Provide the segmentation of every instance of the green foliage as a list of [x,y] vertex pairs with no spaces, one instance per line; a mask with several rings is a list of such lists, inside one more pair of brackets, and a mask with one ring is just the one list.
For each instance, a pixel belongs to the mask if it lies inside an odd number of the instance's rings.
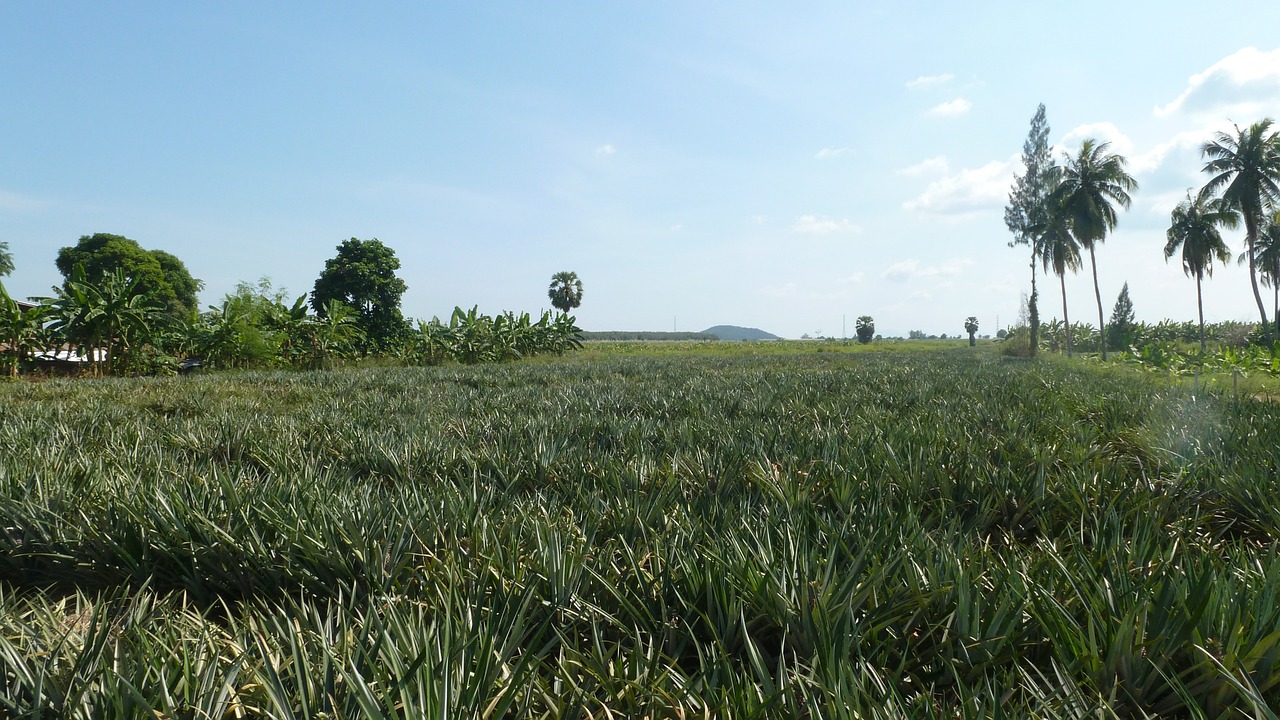
[[132,351],[143,346],[151,341],[162,307],[157,299],[139,289],[140,279],[129,276],[123,268],[118,268],[95,281],[88,279],[82,266],[76,266],[62,288],[56,288],[56,297],[43,299],[46,315],[50,322],[47,328],[54,336],[78,348],[91,362],[98,373],[122,373],[129,369]]
[[1235,135],[1218,131],[1213,139],[1201,146],[1202,155],[1206,160],[1203,171],[1211,175],[1201,194],[1207,197],[1218,196],[1224,205],[1239,212],[1246,230],[1247,253],[1251,284],[1262,326],[1269,332],[1269,343],[1274,343],[1278,337],[1267,325],[1266,312],[1258,286],[1258,269],[1256,265],[1256,246],[1265,221],[1266,212],[1273,207],[1280,196],[1280,134],[1272,129],[1273,119],[1267,118],[1242,130],[1237,125]]
[[1004,213],[1005,224],[1014,237],[1009,246],[1025,245],[1030,248],[1031,290],[1028,303],[1031,334],[1030,350],[1033,355],[1038,344],[1039,310],[1039,295],[1036,284],[1036,259],[1043,254],[1037,239],[1044,233],[1040,229],[1047,227],[1051,208],[1049,199],[1054,187],[1054,171],[1048,138],[1050,130],[1047,121],[1045,106],[1040,104],[1031,121],[1031,126],[1023,146],[1022,160],[1024,174],[1016,178]]
[[583,285],[575,272],[563,271],[553,275],[548,291],[548,296],[553,306],[563,313],[568,313],[580,306],[583,295]]
[[1107,328],[1107,341],[1110,347],[1123,350],[1133,344],[1137,338],[1136,331],[1136,319],[1135,312],[1126,281],[1121,290],[1113,307],[1110,323]]
[[122,236],[103,233],[98,233],[91,236],[82,236],[76,245],[62,248],[56,257],[56,265],[67,283],[71,283],[76,266],[83,266],[85,281],[96,284],[119,270],[135,284],[134,294],[148,296],[174,318],[188,318],[194,314],[198,306],[197,293],[202,287],[201,281],[194,279],[180,260],[167,252],[145,250],[135,241]]
[[9,249],[8,241],[0,241],[0,277],[5,277],[9,275],[14,271],[15,267],[12,254]]
[[515,314],[509,311],[495,317],[482,314],[474,307],[469,310],[455,309],[447,326],[434,317],[429,323],[420,323],[417,335],[413,340],[411,354],[413,361],[428,365],[451,361],[469,364],[503,362],[549,353],[558,354],[582,347],[579,328],[574,317],[563,313],[544,312],[536,323],[528,313]]
[[873,317],[865,315],[857,318],[855,325],[855,331],[858,341],[864,344],[868,344],[873,341],[875,334],[875,326]]
[[1155,717],[1263,717],[1280,703],[1280,515],[1273,452],[1280,440],[1280,405],[1180,388],[1154,377],[1067,362],[1011,363],[986,353],[848,354],[643,358],[344,372],[211,374],[198,378],[0,385],[0,702],[0,714],[13,717]]
[[47,335],[44,328],[47,311],[46,307],[39,305],[29,308],[20,307],[16,301],[10,297],[2,283],[0,283],[0,357],[9,377],[17,377],[22,363],[34,351],[40,349]]
[[404,339],[409,328],[400,310],[401,297],[408,287],[395,273],[401,265],[393,250],[376,239],[366,240],[352,238],[338,245],[336,256],[326,261],[326,265],[316,282],[311,297],[311,305],[316,314],[323,317],[332,301],[340,302],[356,312],[357,324],[363,335],[360,346],[363,351],[387,351]]

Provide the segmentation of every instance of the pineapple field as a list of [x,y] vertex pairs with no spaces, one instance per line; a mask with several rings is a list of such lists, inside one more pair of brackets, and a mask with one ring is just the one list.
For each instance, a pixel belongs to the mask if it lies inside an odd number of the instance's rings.
[[0,716],[18,718],[700,718],[1275,717],[1280,704],[1280,405],[1221,388],[1192,387],[1158,374],[1055,358],[1033,362],[957,348],[907,353],[611,353],[483,366],[224,373],[186,377],[25,382],[0,385]]

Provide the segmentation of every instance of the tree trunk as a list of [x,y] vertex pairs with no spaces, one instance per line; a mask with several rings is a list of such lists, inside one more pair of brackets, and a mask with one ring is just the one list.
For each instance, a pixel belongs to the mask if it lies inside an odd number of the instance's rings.
[[1201,285],[1201,278],[1198,273],[1196,276],[1197,282],[1197,299],[1199,315],[1199,327],[1201,351],[1202,356],[1206,353],[1206,343],[1204,325],[1203,309]]
[[975,333],[971,332],[969,335],[969,347],[975,347],[976,343],[975,337]]
[[1032,271],[1032,291],[1030,296],[1028,309],[1029,313],[1030,331],[1030,345],[1029,349],[1030,357],[1035,357],[1038,349],[1039,321],[1037,302],[1036,275],[1036,254],[1033,248],[1030,266]]
[[1262,326],[1266,332],[1270,344],[1274,347],[1275,339],[1275,331],[1268,322],[1258,284],[1254,249],[1257,232],[1257,225],[1256,220],[1250,212],[1244,212],[1248,250],[1250,276],[1252,289],[1260,315]]
[[1063,307],[1066,350],[1068,358],[1072,356],[1071,335],[1071,331],[1067,308],[1067,303],[1065,287],[1065,271],[1060,277],[1060,281],[1062,297]]
[[1090,244],[1089,248],[1093,278],[1095,289],[1095,297],[1097,302],[1099,321],[1099,330],[1101,351],[1101,355],[1103,362],[1107,360],[1106,330],[1100,293],[1096,270],[1096,261],[1094,248],[1094,244]]

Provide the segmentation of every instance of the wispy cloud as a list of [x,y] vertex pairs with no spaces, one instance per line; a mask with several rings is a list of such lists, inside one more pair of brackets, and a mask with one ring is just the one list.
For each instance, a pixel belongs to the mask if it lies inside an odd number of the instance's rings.
[[973,260],[966,258],[950,258],[942,263],[935,265],[922,266],[918,260],[908,259],[892,264],[882,272],[881,276],[886,279],[894,281],[904,281],[916,279],[925,279],[949,277],[955,277],[963,274],[964,268],[974,264]]
[[792,233],[822,235],[841,232],[848,233],[856,233],[861,231],[860,227],[846,219],[837,220],[825,216],[803,215],[797,219],[791,228]]
[[760,226],[765,224],[767,219],[765,215],[761,214],[756,214],[748,217],[748,222],[753,225]]
[[910,89],[915,89],[932,87],[948,83],[955,78],[952,74],[939,74],[941,75],[923,76],[919,76],[914,80],[906,82],[905,86]]
[[610,156],[616,154],[616,148],[611,144],[605,144],[597,147],[594,153],[598,156]]
[[7,191],[0,189],[0,210],[7,212],[20,213],[40,212],[50,206],[50,202],[44,199],[19,193]]
[[838,148],[824,148],[816,153],[815,158],[821,160],[835,158],[845,154],[851,153],[853,149],[846,147],[842,147]]
[[865,277],[865,272],[861,271],[858,271],[840,280],[841,283],[852,284],[861,283]]
[[949,163],[946,156],[937,156],[921,161],[920,163],[896,170],[897,174],[911,177],[926,176],[932,176],[944,174],[949,170]]
[[930,115],[948,117],[961,115],[966,113],[972,108],[972,103],[964,98],[958,98],[948,102],[942,103],[931,108],[926,112]]

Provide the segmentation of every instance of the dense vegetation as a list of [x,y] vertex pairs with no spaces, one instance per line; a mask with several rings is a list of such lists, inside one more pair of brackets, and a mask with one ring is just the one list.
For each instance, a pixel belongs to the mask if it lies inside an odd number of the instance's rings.
[[509,365],[9,384],[0,393],[0,713],[16,717],[1061,717],[1108,716],[1269,717],[1280,701],[1280,491],[1274,450],[1280,442],[1280,406],[1229,394],[1195,394],[1155,376],[1053,360],[1031,363],[967,349],[941,352],[590,358]]

